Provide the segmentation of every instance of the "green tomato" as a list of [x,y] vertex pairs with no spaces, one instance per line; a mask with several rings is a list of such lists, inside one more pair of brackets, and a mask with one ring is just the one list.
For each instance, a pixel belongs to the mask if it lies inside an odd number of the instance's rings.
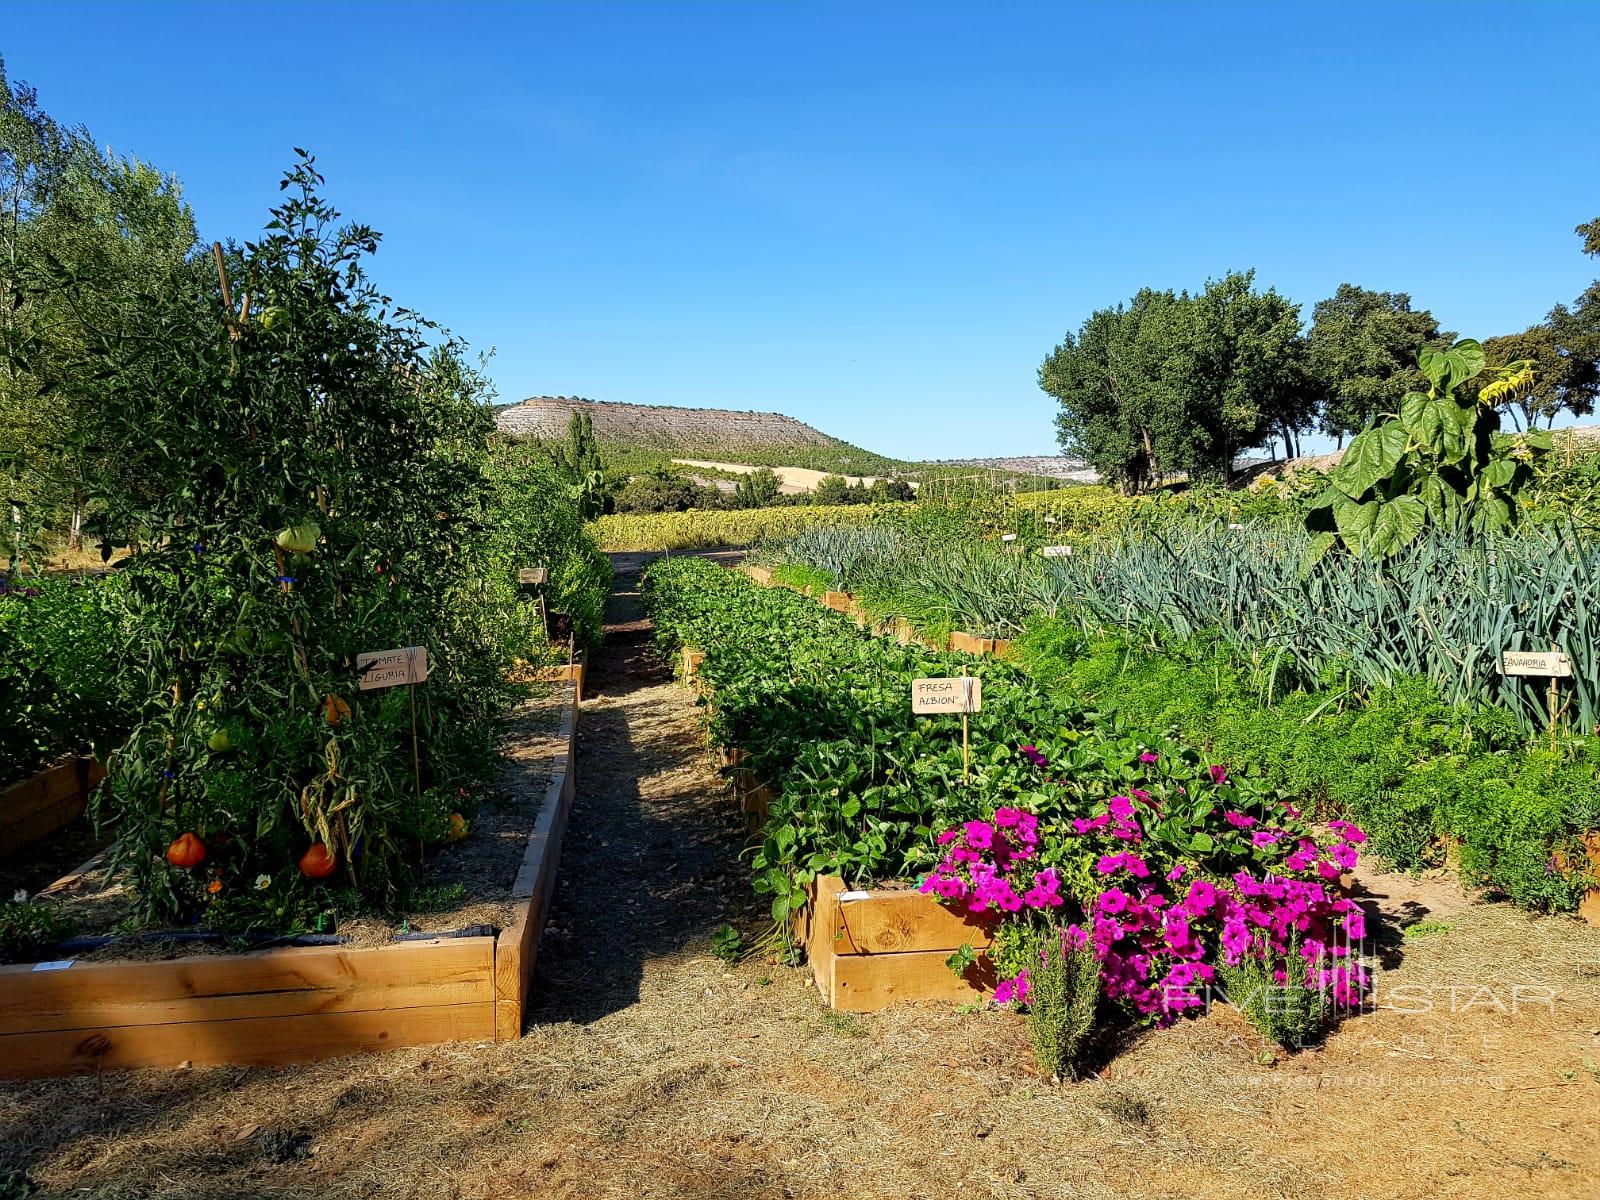
[[276,534],[275,543],[282,550],[299,555],[311,554],[321,536],[320,528],[313,522],[304,522],[284,528]]
[[231,739],[226,728],[218,728],[210,736],[207,742],[208,749],[216,753],[225,753],[232,749]]
[[263,328],[269,330],[281,323],[286,323],[288,314],[286,309],[281,306],[274,305],[263,309],[259,315],[258,319]]

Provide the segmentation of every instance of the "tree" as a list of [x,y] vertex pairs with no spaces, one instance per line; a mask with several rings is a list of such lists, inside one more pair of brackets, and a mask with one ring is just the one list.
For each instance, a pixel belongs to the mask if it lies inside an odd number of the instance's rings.
[[1528,390],[1503,402],[1514,421],[1520,412],[1522,428],[1533,429],[1542,417],[1547,429],[1562,410],[1583,416],[1593,411],[1596,396],[1600,394],[1600,367],[1595,350],[1573,352],[1586,341],[1580,332],[1571,331],[1579,318],[1559,305],[1550,320],[1517,334],[1488,338],[1483,344],[1489,367],[1499,368],[1521,360],[1532,361],[1536,383]]
[[1254,272],[1234,272],[1209,284],[1193,302],[1192,346],[1187,361],[1180,359],[1192,430],[1184,439],[1182,456],[1191,479],[1225,481],[1238,454],[1281,435],[1288,453],[1297,451],[1297,434],[1314,420],[1319,396],[1308,370],[1306,345],[1301,333],[1299,307],[1269,288],[1261,294],[1253,290]]
[[615,510],[619,513],[653,513],[686,511],[693,508],[715,506],[706,504],[705,490],[683,475],[663,468],[659,468],[649,472],[632,476],[615,497]]
[[564,443],[553,444],[549,449],[551,459],[584,519],[590,520],[600,515],[605,509],[607,487],[605,473],[592,426],[592,419],[588,413],[576,411],[571,414]]
[[1281,435],[1289,442],[1313,417],[1318,393],[1308,373],[1297,307],[1274,291],[1255,292],[1253,272],[1235,272],[1209,282],[1199,295],[1142,289],[1128,304],[1097,311],[1046,358],[1039,371],[1040,386],[1062,403],[1057,423],[1062,449],[1079,456],[1126,492],[1135,492],[1181,471],[1196,480],[1226,480],[1237,454]]
[[1155,447],[1161,415],[1173,406],[1160,378],[1163,345],[1177,299],[1173,293],[1143,289],[1128,304],[1094,311],[1075,335],[1070,332],[1039,367],[1040,388],[1060,401],[1061,410],[1057,417],[1058,441],[1064,450],[1079,457],[1128,494],[1160,480],[1163,466]]
[[763,467],[742,476],[738,482],[734,494],[734,507],[742,509],[759,508],[769,506],[778,497],[780,490],[778,478],[770,468]]
[[907,480],[878,478],[868,490],[870,500],[875,503],[911,501],[915,499],[915,491]]
[[86,500],[128,465],[120,447],[98,436],[106,390],[105,381],[82,369],[108,341],[124,335],[130,296],[162,296],[167,280],[195,276],[195,225],[174,180],[135,160],[114,159],[100,152],[84,130],[63,128],[40,109],[34,89],[7,80],[0,60],[0,280],[0,475],[10,496],[29,505],[34,535],[67,523],[76,542]]
[[1436,319],[1426,310],[1413,310],[1408,294],[1373,291],[1343,282],[1333,296],[1316,304],[1308,340],[1309,369],[1322,390],[1322,430],[1339,439],[1362,430],[1374,416],[1396,412],[1405,393],[1427,386],[1415,363],[1423,346],[1449,344],[1454,335],[1440,332]]
[[840,505],[848,502],[849,485],[843,476],[830,474],[823,477],[813,489],[812,502],[816,505]]

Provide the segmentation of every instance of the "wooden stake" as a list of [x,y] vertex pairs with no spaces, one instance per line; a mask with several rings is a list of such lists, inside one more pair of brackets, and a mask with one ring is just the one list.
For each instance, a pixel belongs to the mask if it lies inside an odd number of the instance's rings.
[[[1551,754],[1554,754],[1556,747],[1557,722],[1559,713],[1559,677],[1552,675],[1550,679],[1548,698],[1548,718]],[[1551,647],[1552,653],[1560,653],[1560,647],[1552,641]]]
[[420,782],[420,757],[417,726],[416,703],[415,705],[416,683],[408,683],[408,687],[412,733],[414,773],[417,798],[421,799],[422,794]]
[[[967,687],[964,681],[963,688],[962,736],[963,762],[963,786],[968,785],[970,780],[969,723],[970,719],[968,711],[969,704]],[[965,682],[968,675],[968,669],[963,665],[962,677]]]

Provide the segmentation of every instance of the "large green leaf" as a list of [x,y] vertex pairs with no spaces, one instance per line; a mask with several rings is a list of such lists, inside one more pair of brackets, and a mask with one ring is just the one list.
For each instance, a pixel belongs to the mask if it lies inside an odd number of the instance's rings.
[[1479,500],[1474,507],[1472,523],[1479,532],[1490,532],[1505,528],[1511,524],[1512,512],[1507,501],[1497,496],[1490,495]]
[[1422,502],[1415,496],[1403,495],[1380,505],[1374,517],[1368,544],[1369,552],[1378,557],[1391,555],[1415,539],[1426,523],[1426,511]]
[[1425,347],[1419,354],[1419,367],[1438,391],[1449,392],[1462,383],[1474,377],[1483,370],[1486,360],[1482,345],[1473,339],[1464,339],[1447,349]]
[[1441,461],[1447,464],[1459,463],[1471,450],[1475,441],[1474,433],[1477,414],[1476,406],[1463,406],[1449,400],[1437,401],[1437,410],[1441,420],[1441,437],[1439,451]]
[[1438,454],[1442,448],[1444,415],[1441,408],[1448,402],[1430,399],[1425,393],[1412,392],[1406,394],[1401,404],[1400,421],[1414,442],[1425,447],[1434,454]]
[[1480,474],[1480,494],[1485,486],[1497,489],[1506,488],[1511,484],[1515,476],[1518,464],[1510,458],[1501,457],[1493,459],[1485,465]]
[[1334,516],[1339,535],[1348,546],[1358,550],[1364,547],[1374,525],[1380,503],[1374,499],[1363,503],[1349,502],[1334,505]]
[[1351,498],[1355,498],[1391,475],[1407,448],[1408,434],[1399,421],[1390,421],[1366,431],[1354,438],[1331,477],[1332,481]]
[[1426,477],[1419,491],[1419,498],[1431,520],[1437,525],[1444,528],[1454,528],[1460,519],[1462,500],[1459,494],[1437,474]]

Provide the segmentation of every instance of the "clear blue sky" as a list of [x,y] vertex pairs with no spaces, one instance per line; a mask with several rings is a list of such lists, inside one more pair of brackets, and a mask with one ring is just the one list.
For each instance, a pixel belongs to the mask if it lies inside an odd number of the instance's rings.
[[1410,293],[1452,329],[1478,336],[1524,328],[1600,274],[1571,230],[1600,212],[1600,2],[1151,4],[870,3],[540,4],[62,3],[7,4],[0,40],[10,75],[36,84],[48,112],[180,176],[206,238],[254,235],[296,144],[316,152],[337,206],[386,234],[374,273],[387,291],[496,353],[492,371],[504,401],[540,393],[782,411],[875,450],[910,457],[1054,452],[1053,404],[1035,384],[1038,361],[1090,312],[1148,285],[1192,288],[1229,269],[1248,267],[1306,308],[1344,281]]

